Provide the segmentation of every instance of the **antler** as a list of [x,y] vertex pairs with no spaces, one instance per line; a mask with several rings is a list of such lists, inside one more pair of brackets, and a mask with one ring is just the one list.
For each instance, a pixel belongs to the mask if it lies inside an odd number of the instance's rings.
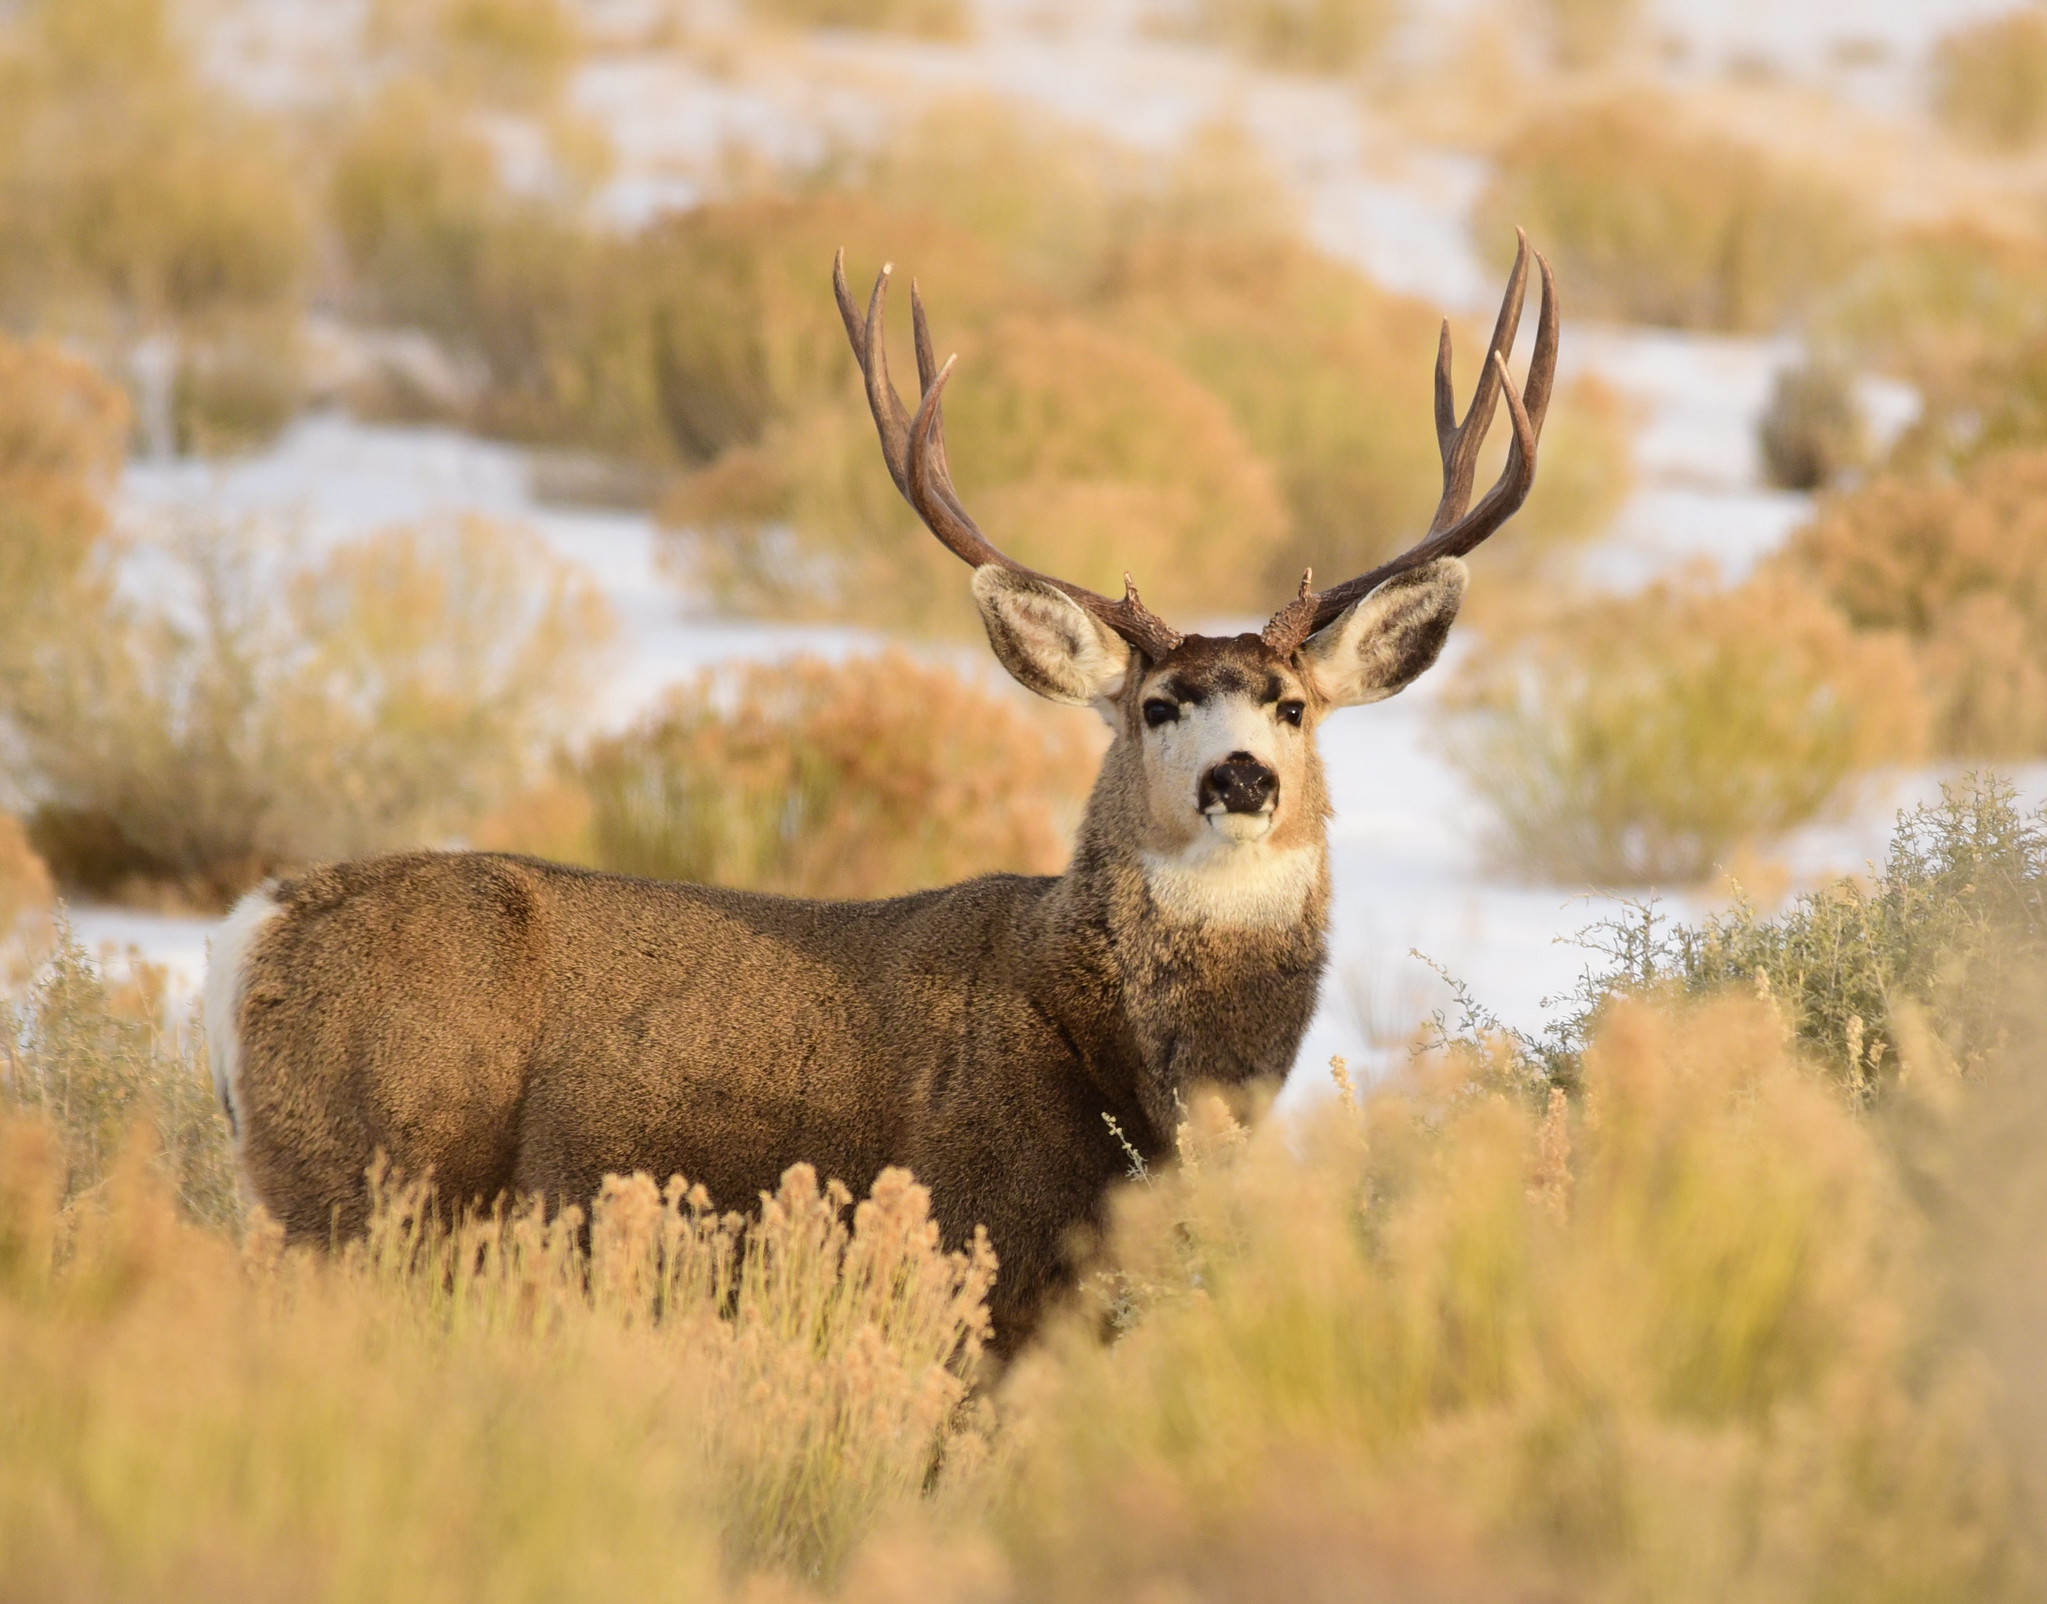
[[973,566],[993,564],[1053,586],[1155,662],[1181,644],[1183,637],[1145,607],[1127,573],[1125,597],[1117,601],[1022,565],[992,545],[964,509],[951,479],[944,441],[941,399],[957,358],[936,366],[923,306],[914,281],[912,287],[913,324],[921,400],[914,416],[907,411],[889,376],[884,341],[884,305],[893,267],[885,265],[877,278],[864,318],[858,311],[845,278],[843,248],[833,262],[834,291],[851,346],[864,375],[866,391],[889,472],[899,491],[941,543]]
[[[1456,416],[1452,375],[1452,341],[1447,318],[1442,328],[1435,378],[1435,418],[1443,469],[1443,494],[1424,540],[1365,574],[1318,592],[1312,589],[1312,571],[1303,577],[1300,594],[1271,617],[1262,636],[1275,649],[1288,654],[1388,579],[1443,557],[1466,555],[1518,512],[1534,483],[1538,440],[1553,389],[1559,334],[1553,274],[1547,261],[1529,248],[1525,234],[1517,229],[1517,254],[1472,402],[1461,423]],[[1517,392],[1505,364],[1518,332],[1531,253],[1540,271],[1542,292],[1537,335],[1524,391]],[[1515,432],[1503,473],[1477,506],[1469,510],[1478,456],[1503,394]]]

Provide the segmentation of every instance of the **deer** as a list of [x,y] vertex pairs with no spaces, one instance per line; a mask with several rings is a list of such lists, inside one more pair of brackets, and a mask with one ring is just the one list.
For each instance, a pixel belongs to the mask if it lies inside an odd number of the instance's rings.
[[[1393,697],[1436,662],[1467,587],[1466,556],[1518,512],[1532,487],[1560,338],[1553,275],[1538,253],[1542,306],[1523,389],[1509,371],[1533,255],[1523,234],[1469,407],[1457,416],[1447,318],[1433,376],[1442,495],[1423,539],[1369,571],[1318,591],[1311,572],[1257,634],[1183,635],[1146,607],[1130,578],[1114,600],[1012,560],[986,538],[963,506],[947,464],[941,404],[957,358],[938,366],[917,285],[910,296],[920,399],[908,409],[887,367],[884,310],[893,269],[884,266],[862,312],[836,258],[833,289],[892,480],[933,536],[965,562],[993,656],[1021,685],[1054,703],[1097,711],[1112,733],[1063,874],[994,874],[886,900],[827,902],[640,879],[489,851],[414,851],[319,866],[265,883],[237,903],[213,940],[202,1004],[212,1067],[247,1189],[294,1241],[327,1245],[365,1230],[373,1164],[432,1180],[444,1207],[535,1195],[558,1207],[586,1204],[609,1174],[684,1175],[726,1209],[743,1208],[799,1162],[858,1191],[895,1165],[925,1185],[947,1246],[962,1247],[983,1227],[1001,1265],[990,1303],[995,1355],[1012,1354],[1075,1275],[1133,1152],[1147,1164],[1170,1159],[1186,1097],[1204,1085],[1241,1096],[1284,1080],[1314,1013],[1328,956],[1330,803],[1315,732],[1331,710]],[[1479,451],[1504,398],[1513,434],[1498,481],[1472,505]]]

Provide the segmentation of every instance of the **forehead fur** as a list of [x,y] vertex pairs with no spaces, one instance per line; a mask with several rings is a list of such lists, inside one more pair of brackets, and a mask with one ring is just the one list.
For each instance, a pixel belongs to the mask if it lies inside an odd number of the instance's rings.
[[1227,637],[1187,636],[1182,644],[1149,671],[1145,680],[1146,694],[1171,696],[1178,701],[1200,703],[1215,697],[1242,696],[1269,702],[1298,693],[1302,684],[1297,670],[1255,633]]

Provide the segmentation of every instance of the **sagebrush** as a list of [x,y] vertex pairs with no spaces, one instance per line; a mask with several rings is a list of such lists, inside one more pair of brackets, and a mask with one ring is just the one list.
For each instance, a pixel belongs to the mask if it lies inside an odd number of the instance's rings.
[[1588,598],[1482,643],[1460,666],[1450,689],[1453,719],[1444,736],[1450,757],[1493,813],[1497,861],[1524,876],[1602,885],[1695,884],[1747,843],[1763,844],[1849,800],[1868,771],[1912,759],[1925,743],[1926,707],[1910,651],[1896,637],[1858,632],[1813,588],[1785,576],[1767,575],[1730,590],[1700,577],[1661,582],[1637,596]]
[[1094,752],[1064,724],[954,671],[894,651],[835,662],[804,658],[705,675],[675,691],[633,730],[595,744],[578,769],[589,804],[590,861],[628,873],[817,897],[871,897],[933,886],[992,871],[1058,873],[1095,767]]

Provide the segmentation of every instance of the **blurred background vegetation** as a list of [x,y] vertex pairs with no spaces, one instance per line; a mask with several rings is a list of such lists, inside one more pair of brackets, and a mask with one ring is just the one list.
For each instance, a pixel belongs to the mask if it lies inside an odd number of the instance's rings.
[[[621,1180],[581,1220],[512,1213],[448,1227],[413,1192],[387,1194],[370,1242],[330,1259],[286,1253],[240,1197],[199,1034],[161,970],[88,954],[63,900],[205,914],[293,864],[411,844],[465,844],[789,893],[857,897],[1062,862],[1103,733],[1031,702],[983,662],[962,576],[888,487],[825,279],[842,244],[859,288],[893,258],[898,375],[914,275],[962,366],[947,426],[963,492],[994,537],[1024,559],[1108,588],[1130,567],[1153,602],[1190,623],[1261,616],[1300,576],[1359,571],[1415,535],[1438,490],[1426,377],[1454,272],[1375,275],[1271,155],[1276,124],[1316,149],[1332,104],[1358,114],[1360,170],[1449,195],[1488,274],[1526,225],[1564,287],[1567,364],[1531,505],[1494,547],[1420,721],[1488,825],[1486,884],[1696,887],[1869,800],[1897,772],[2047,760],[2047,14],[2031,3],[1952,23],[1901,106],[1872,113],[1852,89],[1884,47],[1843,39],[1826,94],[1761,59],[1702,66],[1642,0],[1481,3],[1430,43],[1420,0],[1147,0],[1132,11],[1150,63],[1241,86],[1179,141],[1117,140],[1028,99],[967,92],[946,66],[991,37],[980,0],[378,0],[305,8],[346,66],[308,97],[224,57],[239,0],[20,0],[0,11],[0,1594],[30,1598],[707,1598],[989,1604],[1069,1598],[2024,1601],[2043,1591],[2047,820],[1986,774],[1905,817],[1867,874],[1682,916],[1651,900],[1588,933],[1588,971],[1545,1030],[1509,1029],[1461,990],[1416,1059],[1253,1131],[1193,1106],[1178,1167],[1131,1178],[1080,1306],[1001,1384],[978,1367],[988,1260],[941,1249],[914,1181],[885,1176],[864,1200],[799,1169],[747,1233],[688,1186]],[[189,515],[139,505],[123,475],[258,462],[312,413],[499,442],[558,500],[643,520],[667,594],[715,630],[797,623],[813,649],[675,675],[617,711],[640,597],[509,515],[406,516],[344,537],[205,497]],[[1675,473],[1618,352],[1761,363],[1747,489],[1786,513],[1770,550],[1648,568]],[[733,106],[777,76],[892,85],[882,114],[714,151],[649,201],[607,111],[652,63]],[[1082,0],[1031,0],[1032,44],[1088,39]],[[1914,404],[1880,427],[1874,382]]]
[[[811,39],[972,43],[984,20],[966,0],[779,0],[647,6],[634,24],[574,0],[375,0],[343,26],[353,73],[315,102],[256,92],[211,55],[216,0],[26,0],[0,17],[0,462],[9,532],[0,559],[0,800],[72,894],[207,909],[287,864],[411,841],[474,841],[793,890],[897,887],[978,867],[1050,867],[1073,805],[1060,738],[946,655],[975,628],[956,570],[886,485],[820,267],[842,243],[863,286],[887,252],[928,288],[938,337],[966,364],[948,422],[963,493],[996,540],[1025,560],[1107,589],[1131,568],[1156,606],[1193,621],[1256,613],[1299,576],[1358,571],[1408,539],[1432,505],[1437,469],[1421,388],[1438,309],[1330,255],[1244,124],[1215,120],[1174,148],[1128,145],[1015,100],[935,89],[799,155],[731,151],[689,205],[615,209],[613,136],[575,86],[592,64],[664,50],[715,80]],[[1956,27],[1933,52],[1918,117],[1944,168],[1846,160],[1848,122],[1818,120],[1755,75],[1708,82],[1660,70],[1655,20],[1629,0],[1548,0],[1474,19],[1450,61],[1415,53],[1411,13],[1392,0],[1192,0],[1147,12],[1151,35],[1368,100],[1393,127],[1476,159],[1472,238],[1499,265],[1520,223],[1553,257],[1574,321],[1781,340],[1788,350],[1756,439],[1765,478],[1819,499],[1810,523],[1755,574],[1671,571],[1647,588],[1606,585],[1601,543],[1638,485],[1632,402],[1590,366],[1566,372],[1534,501],[1490,561],[1442,741],[1493,815],[1501,866],[1563,883],[1693,879],[1853,800],[1900,763],[2047,756],[2047,684],[2028,490],[2047,436],[2047,227],[2009,199],[2047,122],[2041,15],[2030,8]],[[795,664],[692,690],[600,747],[581,720],[615,632],[590,584],[513,526],[403,527],[348,552],[225,518],[139,534],[110,516],[126,457],[260,452],[307,409],[339,406],[366,420],[440,425],[517,444],[568,494],[653,513],[677,596],[726,615],[847,622],[921,642],[916,667],[859,668],[822,712],[819,672]],[[817,744],[834,719],[887,736],[916,698],[1001,709],[1017,738],[934,751],[914,805]],[[728,760],[734,694],[779,753],[719,825],[701,787]],[[943,813],[955,853],[894,839],[902,809],[979,809],[956,779],[988,767],[998,827]],[[1912,387],[1919,413],[1904,434],[1873,432],[1860,386],[1872,374]]]

